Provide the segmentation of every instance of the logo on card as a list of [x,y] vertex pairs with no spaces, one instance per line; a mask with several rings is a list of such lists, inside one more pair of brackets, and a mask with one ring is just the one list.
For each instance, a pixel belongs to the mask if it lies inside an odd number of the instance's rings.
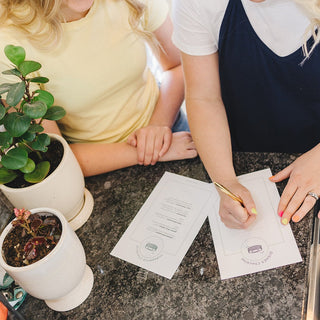
[[158,259],[160,257],[163,247],[163,242],[161,238],[155,237],[150,237],[143,240],[138,248],[138,252],[140,257],[145,260],[149,260],[149,261]]
[[261,264],[266,262],[271,256],[272,255],[267,244],[263,239],[257,238],[251,238],[244,241],[244,242],[241,247],[242,259],[245,262],[251,264]]

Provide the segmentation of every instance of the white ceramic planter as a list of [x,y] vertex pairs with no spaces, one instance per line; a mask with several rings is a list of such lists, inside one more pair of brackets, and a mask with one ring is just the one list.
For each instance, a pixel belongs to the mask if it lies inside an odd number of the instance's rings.
[[0,189],[12,204],[15,208],[24,208],[29,209],[41,207],[49,207],[54,208],[63,213],[66,218],[71,225],[72,229],[76,230],[84,224],[88,219],[92,212],[94,202],[91,193],[85,188],[84,177],[79,164],[67,142],[63,137],[55,134],[50,134],[50,137],[61,142],[64,148],[64,154],[61,162],[54,172],[41,182],[24,188],[12,188],[4,185],[0,185]]
[[93,284],[93,274],[91,269],[86,263],[85,253],[82,245],[79,239],[65,218],[59,211],[49,208],[38,208],[30,210],[33,213],[39,213],[43,212],[52,213],[60,219],[62,226],[62,232],[61,237],[57,245],[47,256],[36,262],[27,266],[19,267],[13,267],[8,265],[2,255],[2,248],[3,242],[7,234],[12,228],[11,223],[5,228],[0,237],[0,246],[1,250],[0,259],[0,266],[29,294],[39,299],[43,299],[50,308],[57,311],[65,311],[70,310],[80,305],[90,294]]

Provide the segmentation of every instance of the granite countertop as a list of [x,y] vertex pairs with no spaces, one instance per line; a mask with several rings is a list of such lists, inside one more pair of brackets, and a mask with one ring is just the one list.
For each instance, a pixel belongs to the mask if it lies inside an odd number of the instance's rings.
[[[240,277],[221,281],[208,221],[205,222],[171,281],[165,278],[114,257],[109,254],[166,170],[171,172],[204,181],[210,180],[200,160],[196,159],[157,164],[149,167],[136,166],[86,179],[86,186],[93,195],[95,202],[93,213],[87,223],[76,232],[84,246],[87,258],[87,264],[92,268],[95,280],[92,292],[84,303],[71,311],[59,313],[48,308],[44,302],[28,295],[20,310],[21,314],[28,320],[88,319],[92,320],[153,319],[242,319],[247,320],[256,319],[304,319],[307,288],[308,267],[312,220],[311,214],[297,224],[291,224],[303,261],[304,262]],[[237,153],[233,156],[237,175],[270,167],[274,173],[282,169],[295,159],[295,155],[266,153]],[[2,207],[1,215],[8,214],[9,207]],[[284,186],[283,182],[277,185],[281,193]]]

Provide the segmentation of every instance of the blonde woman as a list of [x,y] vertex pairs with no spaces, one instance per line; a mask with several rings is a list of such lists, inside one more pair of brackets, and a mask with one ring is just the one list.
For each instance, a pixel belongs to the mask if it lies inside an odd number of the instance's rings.
[[[278,211],[282,224],[287,225],[291,219],[295,222],[300,221],[314,205],[320,194],[320,45],[314,47],[314,40],[309,30],[306,52],[313,51],[303,64],[305,31],[310,24],[310,17],[303,8],[293,1],[283,0],[174,0],[174,26],[173,41],[181,51],[186,83],[186,105],[191,132],[201,158],[212,180],[219,182],[243,198],[244,207],[221,193],[220,217],[227,227],[240,229],[247,228],[253,224],[257,215],[256,205],[249,191],[238,182],[233,165],[232,150],[241,151],[276,152],[303,153],[287,167],[269,179],[274,182],[287,181],[286,186],[281,196]],[[314,13],[319,11],[319,1],[303,0]]]
[[[47,122],[44,129],[49,132],[60,132],[67,139],[81,166],[86,177],[137,164],[145,165],[154,164],[158,161],[168,161],[195,157],[197,153],[189,132],[172,133],[177,126],[187,130],[188,126],[179,111],[184,95],[183,79],[178,50],[171,43],[172,24],[168,12],[168,4],[163,0],[34,0],[12,1],[0,0],[0,71],[8,69],[8,61],[2,51],[7,44],[19,45],[25,48],[28,60],[38,60],[42,65],[41,74],[51,79],[45,86],[55,97],[55,104],[63,106],[68,113],[59,123]],[[163,72],[160,89],[154,77],[146,66],[147,61],[145,46],[146,41],[156,49]],[[6,82],[10,79],[0,75],[0,82]]]

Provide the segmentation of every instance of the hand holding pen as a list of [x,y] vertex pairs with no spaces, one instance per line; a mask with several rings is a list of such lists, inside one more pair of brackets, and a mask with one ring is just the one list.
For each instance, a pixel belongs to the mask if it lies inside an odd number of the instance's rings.
[[228,188],[217,182],[214,183],[221,195],[220,208],[219,213],[222,221],[228,228],[241,229],[245,229],[249,227],[254,221],[256,217],[257,213],[254,202],[249,191],[236,180],[236,181],[231,184],[228,184]]

